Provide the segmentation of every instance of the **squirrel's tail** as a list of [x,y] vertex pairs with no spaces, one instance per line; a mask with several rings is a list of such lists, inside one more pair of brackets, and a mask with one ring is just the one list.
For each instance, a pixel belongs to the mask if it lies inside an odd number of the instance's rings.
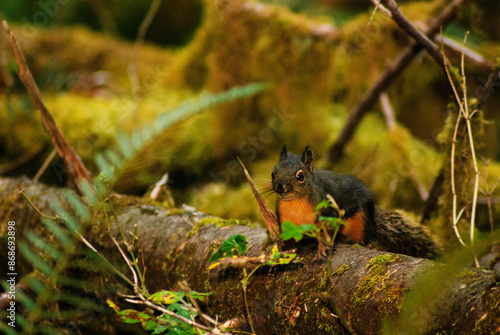
[[375,241],[383,249],[392,252],[404,254],[415,257],[430,258],[436,257],[440,249],[437,245],[421,226],[406,218],[403,212],[392,210],[385,210],[377,208],[375,214]]

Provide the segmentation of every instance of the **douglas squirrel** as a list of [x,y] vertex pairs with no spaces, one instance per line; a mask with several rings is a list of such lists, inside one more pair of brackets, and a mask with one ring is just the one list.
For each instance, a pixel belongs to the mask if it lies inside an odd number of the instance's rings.
[[[437,255],[438,247],[421,227],[405,219],[403,214],[398,211],[387,211],[376,207],[372,193],[364,184],[355,177],[325,170],[315,170],[313,166],[313,153],[308,145],[300,157],[288,152],[285,145],[281,151],[279,163],[274,167],[272,174],[272,188],[277,193],[276,210],[279,225],[288,220],[297,225],[316,223],[314,213],[315,207],[330,194],[337,203],[339,208],[345,211],[343,219],[347,224],[341,226],[339,233],[341,239],[363,244],[375,243],[385,250],[417,257],[431,258]],[[320,211],[321,216],[339,217],[337,212],[331,207]]]

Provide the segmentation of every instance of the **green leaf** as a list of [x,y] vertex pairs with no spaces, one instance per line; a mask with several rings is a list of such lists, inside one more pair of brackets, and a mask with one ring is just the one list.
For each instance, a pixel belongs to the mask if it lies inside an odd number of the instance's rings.
[[284,240],[295,239],[296,241],[300,241],[303,237],[304,233],[305,233],[319,229],[314,225],[309,225],[303,224],[299,226],[295,225],[291,222],[289,221],[285,221],[282,225],[282,234],[280,234],[280,238]]
[[240,256],[246,255],[247,251],[247,245],[248,243],[245,236],[236,234],[230,237],[225,241],[222,244],[210,259],[210,262],[213,262],[217,260],[225,257]]
[[45,287],[44,283],[43,283],[38,279],[32,276],[28,278],[27,278],[26,282],[28,283],[30,288],[37,293],[40,293]]
[[[31,297],[26,294],[25,294],[23,290],[17,289],[16,294],[16,300],[20,302],[27,310],[32,310],[35,303],[35,302]],[[25,318],[20,318],[18,319],[19,323],[26,321],[23,319]],[[17,319],[17,314],[16,317]]]
[[146,313],[139,311],[138,311],[131,309],[127,309],[125,310],[121,310],[121,311],[117,313],[121,321],[123,322],[132,324],[137,323],[144,321],[148,321],[154,318],[154,317]]
[[75,232],[79,232],[81,227],[79,222],[68,211],[62,207],[61,203],[56,199],[54,199],[50,204],[51,209],[56,213],[59,218],[63,220],[71,231]]
[[61,251],[54,247],[43,239],[38,236],[31,231],[25,231],[25,236],[30,243],[34,246],[40,250],[42,250],[47,253],[50,257],[56,261],[60,259],[62,255]]
[[52,220],[47,218],[42,218],[42,223],[54,234],[64,247],[69,247],[72,243],[71,236],[56,223]]
[[181,292],[162,290],[151,295],[148,299],[149,300],[155,303],[159,303],[168,305],[176,303],[185,297],[185,292],[181,291]]
[[322,200],[315,208],[318,211],[322,209],[325,209],[333,207],[329,200],[327,199]]
[[32,266],[38,269],[47,276],[48,276],[49,278],[53,271],[52,267],[44,260],[38,255],[34,253],[28,245],[24,241],[20,241],[22,242],[19,242],[19,248],[22,255],[30,262]]
[[266,262],[266,264],[271,266],[275,265],[279,265],[288,264],[293,261],[296,257],[297,255],[293,253],[289,254],[287,254],[280,252],[276,244],[272,249],[272,254],[271,259]]
[[122,154],[125,158],[129,158],[133,155],[133,151],[132,147],[129,142],[127,135],[122,131],[118,131],[117,138],[118,144]]
[[111,166],[102,153],[97,153],[94,157],[94,161],[96,164],[101,174],[105,171],[107,171],[111,169]]
[[84,179],[80,181],[79,188],[82,191],[83,195],[91,205],[93,205],[99,202],[100,200],[96,191],[92,185],[86,180],[84,180]]
[[123,168],[123,159],[113,150],[107,150],[105,154],[106,159],[114,165],[112,166],[114,166],[119,169]]
[[206,298],[211,295],[213,294],[211,293],[202,293],[194,291],[190,291],[190,295],[195,299],[203,301],[206,301]]
[[[155,320],[151,320],[147,321],[145,325],[143,326],[144,330],[149,331],[153,331],[158,327],[158,323],[155,318]],[[153,334],[155,334],[154,332]]]
[[299,226],[303,233],[305,233],[318,230],[318,227],[316,225],[312,224],[312,225],[307,224],[303,224]]
[[339,218],[333,217],[328,217],[320,216],[319,219],[320,221],[325,222],[326,222],[334,228],[338,228],[339,226]]
[[63,193],[65,198],[70,204],[72,208],[81,221],[88,221],[90,218],[90,213],[87,206],[81,199],[74,191],[64,190]]

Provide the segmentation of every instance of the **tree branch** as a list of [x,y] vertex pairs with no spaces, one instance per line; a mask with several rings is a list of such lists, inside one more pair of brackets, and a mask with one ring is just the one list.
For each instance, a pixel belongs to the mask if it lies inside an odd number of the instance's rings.
[[402,14],[394,0],[383,0],[392,14],[392,18],[400,28],[406,32],[410,36],[434,58],[438,64],[442,66],[448,64],[448,62],[438,46],[431,41],[425,34],[421,32],[407,20],[405,16]]
[[92,182],[92,178],[91,174],[82,163],[79,157],[67,141],[61,131],[56,124],[52,116],[45,105],[41,94],[30,71],[20,47],[14,35],[7,22],[3,20],[3,25],[6,32],[15,55],[19,68],[19,76],[26,88],[33,104],[40,116],[44,128],[50,137],[59,155],[65,163],[70,179],[75,185],[79,185],[79,181],[84,180]]
[[[418,53],[422,50],[423,46],[413,42],[401,52],[391,64],[386,69],[377,81],[363,97],[359,103],[351,112],[336,142],[329,148],[329,159],[332,163],[336,162],[342,158],[344,154],[344,148],[351,140],[358,125],[364,116],[377,100],[380,94],[387,89],[394,80],[411,63]],[[457,13],[457,9],[470,0],[455,0],[444,8],[439,15],[432,19],[423,31],[423,35],[433,36],[439,32],[441,28],[453,20]],[[443,65],[442,61],[438,64]]]

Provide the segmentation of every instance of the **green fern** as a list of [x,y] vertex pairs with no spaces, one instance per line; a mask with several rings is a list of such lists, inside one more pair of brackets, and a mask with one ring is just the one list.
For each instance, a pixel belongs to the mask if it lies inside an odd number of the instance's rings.
[[207,93],[201,94],[198,98],[185,101],[175,108],[162,114],[151,124],[145,126],[140,130],[133,131],[131,135],[127,136],[124,132],[119,132],[117,136],[119,152],[112,150],[108,150],[104,153],[96,154],[95,161],[101,172],[100,178],[107,182],[112,183],[114,178],[119,175],[119,171],[125,167],[127,161],[131,161],[133,157],[139,153],[145,148],[158,136],[175,123],[219,105],[256,94],[270,87],[269,83],[256,83],[240,87],[236,87],[222,93],[212,94]]
[[[38,235],[33,232],[26,232],[24,241],[18,242],[18,248],[23,257],[34,269],[31,274],[22,278],[22,285],[16,289],[16,329],[0,322],[0,331],[9,334],[59,334],[63,324],[78,316],[78,311],[82,308],[100,312],[104,305],[93,302],[87,298],[86,291],[100,288],[83,278],[77,278],[69,272],[75,269],[82,272],[102,273],[113,270],[125,280],[129,280],[118,272],[111,263],[102,257],[96,257],[97,251],[82,237],[91,221],[93,211],[101,209],[107,218],[109,214],[105,200],[109,192],[109,185],[122,171],[126,165],[152,141],[175,123],[221,104],[250,96],[268,88],[269,84],[251,84],[246,86],[234,88],[222,93],[212,94],[203,94],[197,99],[186,101],[171,111],[161,114],[154,123],[146,126],[128,136],[120,132],[117,137],[118,150],[109,150],[102,154],[96,155],[95,161],[101,172],[94,180],[94,184],[82,183],[81,187],[83,199],[73,192],[69,191],[63,192],[63,201],[55,200],[51,203],[51,208],[57,218],[42,217],[42,222],[45,229],[44,236]],[[2,284],[7,291],[9,285],[3,280]]]

